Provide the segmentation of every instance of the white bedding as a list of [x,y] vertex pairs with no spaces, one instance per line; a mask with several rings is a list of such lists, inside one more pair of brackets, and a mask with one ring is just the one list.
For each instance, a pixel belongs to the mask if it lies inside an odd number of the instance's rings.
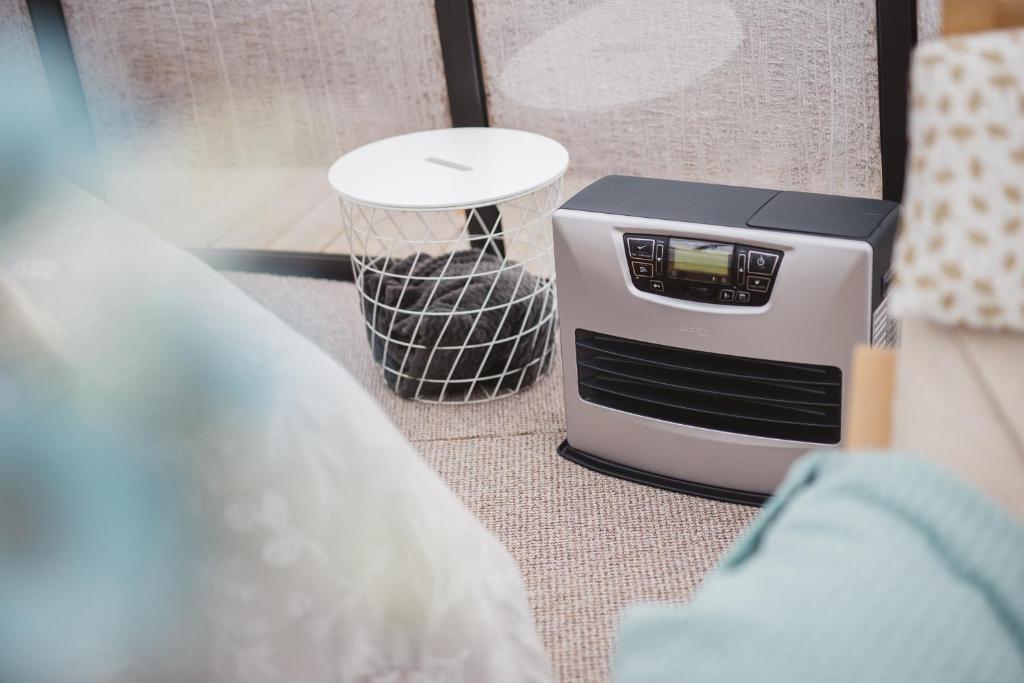
[[4,290],[32,312],[21,319],[0,307],[7,331],[34,319],[29,334],[45,339],[45,344],[8,344],[0,360],[0,475],[15,478],[25,442],[47,450],[72,486],[65,489],[88,504],[63,506],[61,486],[36,482],[28,511],[84,511],[56,521],[84,540],[68,547],[60,571],[17,572],[0,549],[0,601],[9,596],[13,607],[0,612],[0,680],[94,681],[545,681],[550,669],[533,627],[518,569],[505,549],[467,512],[345,370],[206,266],[78,191],[69,190],[62,202],[42,205],[16,227],[0,228],[0,275]]

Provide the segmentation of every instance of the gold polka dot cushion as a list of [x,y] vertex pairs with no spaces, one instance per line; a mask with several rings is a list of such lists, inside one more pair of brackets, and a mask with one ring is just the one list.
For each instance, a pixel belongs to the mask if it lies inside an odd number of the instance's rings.
[[892,304],[898,316],[917,316],[941,323],[978,329],[1024,331],[1024,28],[928,42],[919,47],[914,55],[911,86],[910,153],[901,235],[896,248],[897,277]]

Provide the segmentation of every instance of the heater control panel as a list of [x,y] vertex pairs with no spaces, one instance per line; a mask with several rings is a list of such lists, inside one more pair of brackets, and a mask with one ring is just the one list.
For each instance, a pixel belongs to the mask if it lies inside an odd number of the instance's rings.
[[781,251],[759,247],[684,237],[644,234],[624,234],[623,245],[633,285],[639,290],[668,297],[731,306],[761,306],[768,302],[783,256]]

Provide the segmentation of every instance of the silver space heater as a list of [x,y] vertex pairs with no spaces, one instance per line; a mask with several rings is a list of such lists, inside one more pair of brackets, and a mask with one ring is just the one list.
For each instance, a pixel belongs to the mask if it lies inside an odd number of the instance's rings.
[[841,445],[844,435],[843,410],[849,390],[851,354],[856,343],[892,344],[897,330],[886,313],[885,296],[899,204],[888,201],[609,175],[587,187],[558,209],[553,222],[567,433],[559,453],[571,460],[606,474],[718,499],[755,504],[762,502],[780,482],[791,462],[808,450]]

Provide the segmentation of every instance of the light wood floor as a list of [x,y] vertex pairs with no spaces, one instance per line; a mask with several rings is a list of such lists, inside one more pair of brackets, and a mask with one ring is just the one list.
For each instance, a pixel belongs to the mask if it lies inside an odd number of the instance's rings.
[[[327,181],[327,165],[295,167],[286,166],[147,169],[105,173],[107,200],[116,208],[146,225],[175,245],[187,248],[207,247],[328,253],[350,253],[351,249],[342,219],[339,200]],[[587,179],[566,176],[562,197],[568,197],[587,183]],[[527,257],[532,236],[524,232],[518,245],[513,244],[511,256]],[[462,211],[452,221],[453,234],[457,234],[463,220]],[[386,244],[365,245],[364,252],[386,251]],[[509,217],[515,215],[515,206],[503,207]],[[437,246],[440,251],[449,247]]]
[[326,167],[248,167],[226,168],[139,170],[110,173],[105,176],[108,201],[118,209],[145,224],[176,245],[189,248],[202,247],[242,248],[334,253],[347,253],[349,249],[343,230],[338,198],[328,183]]

